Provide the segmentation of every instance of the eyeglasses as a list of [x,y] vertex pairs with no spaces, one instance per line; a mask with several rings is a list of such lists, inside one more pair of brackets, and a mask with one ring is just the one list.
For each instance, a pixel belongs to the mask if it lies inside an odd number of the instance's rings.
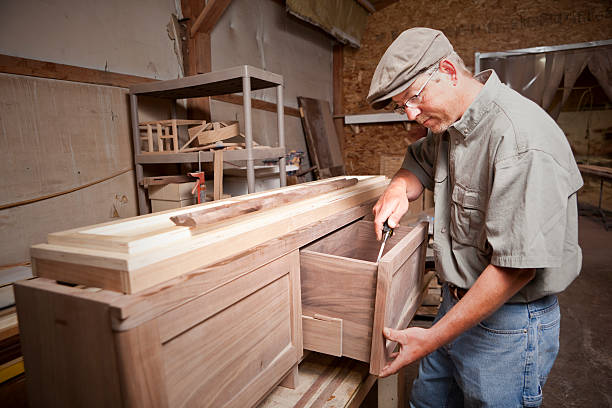
[[417,92],[417,93],[405,101],[402,105],[394,104],[393,109],[394,112],[400,114],[405,114],[407,108],[416,108],[418,104],[422,103],[422,92],[426,86],[438,69],[437,65],[428,78],[425,82]]

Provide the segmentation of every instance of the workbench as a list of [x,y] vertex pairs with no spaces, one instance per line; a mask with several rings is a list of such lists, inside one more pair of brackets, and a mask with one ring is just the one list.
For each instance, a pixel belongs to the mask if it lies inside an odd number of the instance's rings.
[[602,220],[605,229],[608,230],[612,222],[609,222],[606,217],[605,212],[602,207],[603,188],[604,180],[612,180],[612,168],[600,166],[592,165],[578,164],[578,167],[581,173],[596,176],[600,178],[600,187],[599,196],[598,207],[594,210],[596,214],[600,216]]

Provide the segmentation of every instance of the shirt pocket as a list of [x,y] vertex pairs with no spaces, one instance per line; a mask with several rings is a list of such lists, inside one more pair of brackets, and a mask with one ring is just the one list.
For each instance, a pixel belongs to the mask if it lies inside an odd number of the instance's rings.
[[484,247],[486,239],[484,232],[485,214],[484,208],[485,202],[481,192],[474,190],[468,189],[458,184],[454,184],[451,198],[451,215],[450,230],[451,236],[455,241],[464,245],[482,248]]

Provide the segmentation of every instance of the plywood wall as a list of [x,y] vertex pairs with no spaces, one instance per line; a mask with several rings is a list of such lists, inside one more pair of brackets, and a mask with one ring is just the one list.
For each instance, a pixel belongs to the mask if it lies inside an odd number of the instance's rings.
[[[28,248],[32,244],[46,241],[46,233],[111,220],[116,216],[136,216],[135,190],[129,129],[130,129],[127,89],[6,74],[0,74],[0,138],[4,147],[0,153],[0,205],[5,208],[0,210],[0,265],[23,262],[28,259]],[[20,203],[52,196],[64,192],[70,193],[29,204]]]
[[[282,75],[285,81],[284,94],[284,105],[297,108],[297,95],[325,100],[332,104],[332,50],[333,40],[321,30],[288,14],[282,2],[267,0],[256,1],[246,0],[233,0],[211,33],[212,69],[217,70],[247,64]],[[275,113],[253,110],[253,137],[259,144],[276,145],[278,136]],[[289,150],[295,149],[307,153],[300,117],[285,115],[285,126],[286,144]],[[213,100],[211,106],[213,120],[239,120],[243,126],[242,107]],[[276,89],[253,91],[252,97],[270,102],[276,103]]]
[[[487,52],[539,46],[567,44],[608,39],[612,38],[612,6],[609,1],[533,0],[528,1],[416,0],[402,0],[369,16],[367,27],[362,40],[362,47],[357,50],[345,46],[343,79],[345,112],[350,114],[368,112],[370,108],[365,101],[369,88],[371,77],[381,56],[394,39],[404,30],[418,25],[443,30],[467,65],[474,67],[474,52]],[[359,135],[353,134],[348,126],[344,128],[345,156],[348,162],[359,163],[348,167],[351,172],[372,174],[378,171],[380,153],[393,154],[406,149],[406,140],[412,137],[411,133],[396,125],[376,126],[363,126]]]

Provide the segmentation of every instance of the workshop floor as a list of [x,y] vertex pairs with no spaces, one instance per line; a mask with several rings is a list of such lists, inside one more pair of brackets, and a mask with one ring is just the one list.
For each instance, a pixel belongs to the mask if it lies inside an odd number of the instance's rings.
[[544,388],[544,407],[612,407],[612,319],[610,314],[612,310],[612,230],[606,231],[598,218],[580,217],[579,226],[579,237],[583,255],[583,265],[581,274],[566,291],[559,295],[562,316],[559,354]]
[[[612,229],[606,231],[599,219],[581,216],[579,222],[579,237],[583,255],[583,265],[581,274],[559,298],[562,316],[559,354],[543,390],[544,396],[543,408],[612,407]],[[412,379],[417,375],[417,365],[413,364],[406,369],[406,395],[409,395]],[[364,404],[370,407],[375,405]]]

